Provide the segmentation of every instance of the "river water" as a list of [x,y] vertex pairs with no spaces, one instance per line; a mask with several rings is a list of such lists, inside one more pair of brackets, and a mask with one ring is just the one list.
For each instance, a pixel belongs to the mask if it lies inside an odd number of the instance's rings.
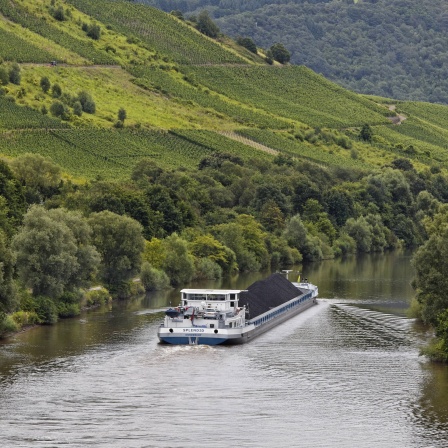
[[[410,256],[405,253],[324,262],[303,267],[303,276],[319,285],[320,303],[244,346],[168,346],[157,344],[156,329],[163,316],[161,308],[178,302],[178,291],[157,294],[88,313],[50,327],[36,328],[15,336],[0,345],[0,443],[2,447],[220,447],[348,447],[423,448],[448,446],[448,367],[430,364],[418,350],[429,334],[404,314],[412,296]],[[244,288],[262,275],[250,274],[215,284],[211,282],[197,286]]]

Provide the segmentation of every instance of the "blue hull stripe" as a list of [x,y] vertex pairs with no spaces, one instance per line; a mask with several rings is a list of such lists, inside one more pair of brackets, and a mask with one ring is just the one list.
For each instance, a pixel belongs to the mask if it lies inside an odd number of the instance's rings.
[[189,337],[191,338],[185,337],[164,337],[160,337],[162,342],[173,344],[181,344],[188,345],[192,342],[198,345],[218,345],[226,342],[229,338],[219,338],[197,337]]

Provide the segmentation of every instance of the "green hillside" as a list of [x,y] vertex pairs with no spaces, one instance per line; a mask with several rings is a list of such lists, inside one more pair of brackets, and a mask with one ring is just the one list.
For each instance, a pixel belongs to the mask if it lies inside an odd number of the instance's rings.
[[[0,0],[0,337],[33,323],[55,323],[58,318],[78,315],[82,306],[95,306],[109,301],[109,291],[116,297],[129,297],[138,292],[188,284],[192,279],[207,280],[240,271],[256,271],[360,253],[371,253],[423,244],[432,230],[430,220],[447,222],[443,215],[448,199],[448,107],[362,95],[348,91],[306,67],[283,64],[256,48],[246,48],[218,33],[207,13],[191,21],[134,2],[97,0]],[[109,290],[86,291],[86,287],[101,284]]]
[[[46,0],[0,0],[0,34],[8,45],[0,46],[1,70],[8,75],[15,61],[20,63],[20,83],[4,80],[0,98],[0,149],[9,157],[32,151],[50,156],[72,176],[83,178],[126,178],[137,160],[147,156],[157,158],[164,167],[194,167],[208,152],[225,151],[249,158],[260,154],[256,142],[273,149],[261,155],[272,158],[278,153],[331,166],[354,166],[367,170],[389,164],[397,157],[408,157],[419,171],[432,164],[446,168],[446,108],[425,103],[396,103],[396,112],[390,109],[391,100],[364,97],[346,90],[304,67],[296,66],[269,65],[223,36],[213,40],[198,32],[193,25],[152,7],[123,1],[99,1],[73,0],[57,2]],[[95,106],[94,114],[75,110],[80,93],[89,95]],[[367,123],[373,130],[373,141],[366,142],[359,138],[360,128]],[[408,117],[400,125],[392,124],[398,112]],[[179,142],[179,135],[188,131],[189,146]],[[125,122],[117,123],[120,108],[126,111]],[[40,84],[43,78],[48,79],[49,89],[45,92]],[[99,36],[88,36],[94,26]],[[245,136],[239,143],[235,140],[237,135]],[[55,102],[60,109],[59,113],[53,110]],[[58,61],[56,66],[49,65],[52,60]]]
[[382,0],[255,0],[133,0],[139,3],[149,4],[167,11],[180,10],[185,17],[195,16],[204,9],[208,10],[223,33],[234,37],[245,36],[252,38],[259,47],[268,48],[276,42],[283,42],[291,54],[291,61],[295,64],[302,64],[347,88],[354,91],[391,97],[399,99],[448,103],[448,61],[446,53],[448,42],[448,13],[446,0],[402,0],[398,1]]

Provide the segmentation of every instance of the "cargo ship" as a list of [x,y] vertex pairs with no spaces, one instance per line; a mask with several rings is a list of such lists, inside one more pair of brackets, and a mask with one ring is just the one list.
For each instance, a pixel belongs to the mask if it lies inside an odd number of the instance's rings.
[[255,282],[245,290],[219,289],[181,289],[181,302],[178,307],[170,308],[165,311],[165,317],[158,330],[158,337],[161,343],[196,345],[240,344],[248,342],[256,337],[317,303],[318,287],[306,281],[291,282],[279,272],[265,279]]

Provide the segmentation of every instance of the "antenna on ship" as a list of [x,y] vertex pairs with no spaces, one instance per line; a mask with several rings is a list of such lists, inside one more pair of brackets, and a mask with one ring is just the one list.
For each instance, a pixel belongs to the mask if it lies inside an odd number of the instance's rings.
[[282,270],[282,272],[286,274],[286,279],[288,279],[288,276],[291,271],[292,273],[292,270]]

